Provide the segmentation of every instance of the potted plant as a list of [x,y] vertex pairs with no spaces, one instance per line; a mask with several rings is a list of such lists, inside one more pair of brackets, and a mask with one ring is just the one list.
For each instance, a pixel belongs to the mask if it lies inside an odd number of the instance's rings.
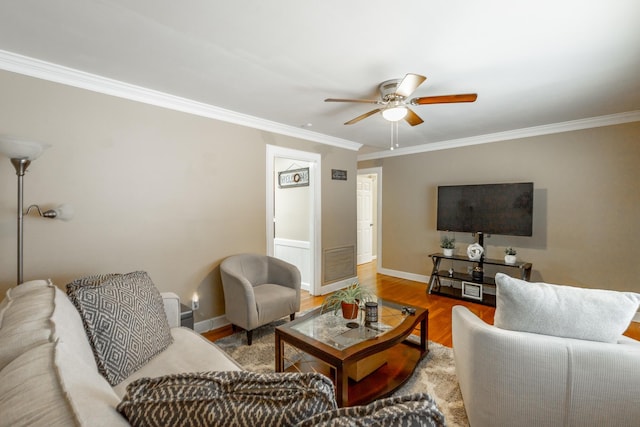
[[441,240],[441,244],[440,245],[443,250],[444,255],[448,257],[452,256],[453,255],[453,251],[455,248],[455,238],[452,238],[448,236],[444,236]]
[[337,291],[328,296],[324,301],[322,305],[322,312],[329,311],[333,311],[335,315],[341,308],[344,319],[355,319],[358,314],[359,305],[376,299],[369,289],[363,287],[357,282],[355,282],[346,288]]
[[517,259],[516,255],[517,251],[512,247],[507,247],[505,250],[505,263],[508,264],[515,264]]

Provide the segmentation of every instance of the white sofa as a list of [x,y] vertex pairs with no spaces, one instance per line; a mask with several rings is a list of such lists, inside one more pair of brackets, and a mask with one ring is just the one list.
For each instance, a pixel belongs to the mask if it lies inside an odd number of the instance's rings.
[[598,342],[501,329],[485,323],[464,306],[454,306],[452,316],[453,347],[457,374],[470,425],[474,427],[494,426],[640,426],[640,342],[622,336],[617,343]]
[[[444,418],[431,397],[424,393],[382,399],[365,406],[337,409],[332,381],[319,373],[294,373],[258,374],[244,371],[219,348],[191,330],[179,327],[179,299],[174,293],[159,294],[143,271],[125,275],[89,276],[67,285],[68,296],[48,281],[32,281],[10,289],[0,304],[0,426],[127,426],[130,419],[133,425],[178,425],[177,420],[193,425],[290,425],[311,426],[352,425],[356,422],[383,426],[408,425],[443,426]],[[157,336],[152,327],[143,327],[138,352],[129,347],[118,347],[124,340],[135,347],[138,343],[138,322],[142,319],[144,324],[161,319],[161,334],[174,338],[123,380],[113,385],[113,366],[127,368],[131,357],[145,352]],[[90,287],[79,303],[76,285]],[[108,342],[96,340],[96,332],[108,332]],[[105,349],[108,360],[106,377],[103,376]],[[99,347],[95,357],[90,342]],[[102,296],[92,300],[95,290]],[[153,286],[151,295],[143,290]],[[127,289],[136,291],[132,299]],[[126,420],[118,410],[128,415]],[[169,325],[163,320],[166,313]]]
[[49,426],[62,425],[112,426],[129,425],[116,409],[126,391],[127,385],[138,378],[190,372],[241,370],[239,366],[215,345],[190,329],[180,327],[179,297],[169,292],[162,295],[173,341],[167,348],[126,379],[112,387],[98,371],[79,313],[64,293],[48,281],[39,280],[25,283],[9,290],[0,305],[0,426]]

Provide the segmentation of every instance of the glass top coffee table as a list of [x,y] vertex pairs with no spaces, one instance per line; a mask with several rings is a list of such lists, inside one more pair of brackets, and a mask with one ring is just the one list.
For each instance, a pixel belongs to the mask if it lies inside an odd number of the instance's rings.
[[[285,343],[305,353],[305,358],[286,369],[288,371],[317,371],[323,373],[333,379],[336,389],[336,400],[340,407],[364,404],[389,395],[404,383],[410,377],[420,360],[427,354],[428,310],[420,307],[412,307],[386,300],[378,299],[378,322],[370,323],[364,322],[364,312],[357,319],[351,320],[344,319],[339,311],[336,315],[332,311],[321,313],[321,306],[300,318],[277,327],[275,331],[275,372],[285,372]],[[419,340],[406,339],[419,327]]]

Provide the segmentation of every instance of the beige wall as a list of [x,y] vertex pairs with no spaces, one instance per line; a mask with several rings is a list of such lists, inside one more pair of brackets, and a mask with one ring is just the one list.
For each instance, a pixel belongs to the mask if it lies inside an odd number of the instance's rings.
[[[228,255],[241,252],[266,253],[265,220],[266,145],[271,144],[322,154],[322,248],[356,243],[354,193],[329,181],[331,168],[349,169],[354,178],[357,152],[346,150],[138,103],[6,72],[0,72],[0,132],[49,143],[54,145],[30,166],[25,179],[25,204],[37,203],[47,208],[66,201],[74,206],[77,216],[70,222],[52,221],[29,216],[25,221],[25,280],[50,277],[61,289],[71,280],[89,274],[143,270],[148,272],[161,291],[174,291],[188,304],[194,291],[200,293],[201,307],[195,321],[222,315],[224,308],[218,264]],[[0,291],[2,295],[16,281],[16,175],[8,159],[0,159]]]
[[[640,267],[637,245],[640,240],[640,123],[626,124],[418,154],[361,162],[359,168],[383,166],[382,266],[387,269],[422,275],[429,275],[431,262],[427,254],[439,251],[440,232],[436,231],[436,189],[438,185],[530,181],[534,181],[534,237],[493,236],[484,240],[488,256],[502,258],[504,246],[517,247],[519,258],[533,263],[532,279],[586,287],[640,291]],[[456,233],[458,253],[465,253],[467,245],[473,241],[470,234]]]
[[[344,155],[341,159],[335,159],[331,167],[323,161],[322,185],[323,193],[327,192],[341,202],[337,204],[329,205],[322,203],[322,219],[323,225],[322,230],[323,242],[332,242],[323,245],[323,250],[349,247],[353,247],[353,263],[355,272],[355,252],[357,240],[356,236],[357,208],[356,192],[357,178],[357,162],[355,156],[353,160]],[[331,175],[331,169],[347,170],[347,180],[332,180]],[[327,280],[323,270],[322,281],[323,287],[336,281]],[[329,228],[324,224],[330,224]],[[344,280],[351,279],[345,277]]]

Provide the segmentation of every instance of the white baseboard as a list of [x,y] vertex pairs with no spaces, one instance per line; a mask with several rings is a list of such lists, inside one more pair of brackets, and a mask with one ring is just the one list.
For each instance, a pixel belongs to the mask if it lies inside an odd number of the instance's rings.
[[230,323],[227,319],[225,315],[221,315],[223,316],[218,316],[214,318],[207,319],[199,322],[194,323],[194,328],[195,332],[202,334],[202,333],[221,328],[230,325]]
[[199,333],[203,333],[212,330],[220,328],[228,325],[231,323],[227,320],[226,316],[222,315],[217,317],[208,319],[198,322],[194,323],[194,330]]
[[633,319],[634,322],[639,322],[640,324],[640,312],[637,312]]
[[419,282],[424,283],[429,283],[429,275],[421,275],[400,271],[383,268],[379,268],[378,273],[405,279]]

